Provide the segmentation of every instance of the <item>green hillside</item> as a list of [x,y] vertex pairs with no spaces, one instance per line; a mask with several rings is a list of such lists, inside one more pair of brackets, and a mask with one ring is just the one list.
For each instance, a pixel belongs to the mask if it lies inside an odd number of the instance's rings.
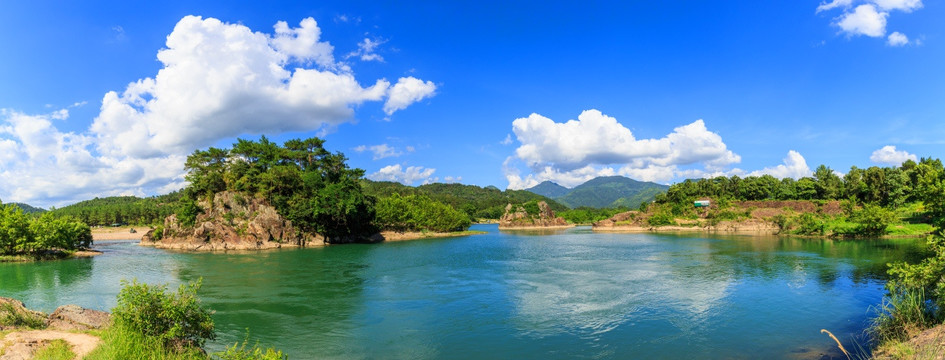
[[159,196],[144,198],[133,196],[119,196],[90,199],[50,211],[57,216],[73,216],[92,226],[101,225],[105,226],[117,223],[135,225],[143,225],[162,222],[165,217],[174,213],[180,195],[177,191],[169,194]]
[[519,204],[533,200],[546,201],[554,211],[565,211],[567,207],[549,198],[523,190],[509,190],[503,191],[493,186],[482,187],[455,183],[450,184],[436,183],[413,187],[394,182],[380,182],[363,179],[362,184],[365,193],[380,198],[387,197],[395,193],[402,195],[425,195],[436,201],[444,203],[464,212],[474,219],[497,219],[502,216],[506,205],[510,203]]
[[23,210],[24,213],[28,214],[41,213],[46,212],[46,210],[41,208],[35,207],[32,206],[24,203],[11,203],[6,205],[11,205],[16,206]]
[[553,199],[565,196],[572,190],[553,182],[549,181],[545,181],[533,187],[524,190]]
[[[553,198],[557,201],[571,208],[587,207],[596,208],[612,208],[616,207],[637,208],[642,203],[649,202],[653,200],[657,194],[664,192],[670,187],[650,182],[643,182],[620,176],[612,176],[608,177],[599,177],[591,180],[570,190],[565,194]],[[545,192],[559,185],[549,182],[545,182],[527,191],[536,190]]]

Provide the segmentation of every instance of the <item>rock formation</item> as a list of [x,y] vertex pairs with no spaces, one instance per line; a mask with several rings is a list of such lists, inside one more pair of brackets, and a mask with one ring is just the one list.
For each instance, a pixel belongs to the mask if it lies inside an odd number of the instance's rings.
[[46,321],[47,328],[52,329],[71,331],[76,330],[82,331],[96,329],[102,329],[110,323],[110,314],[106,312],[82,308],[76,305],[65,305],[59,307],[50,315]]
[[176,215],[169,216],[165,219],[163,229],[160,234],[155,234],[153,229],[144,235],[140,243],[144,246],[154,246],[159,248],[206,251],[227,250],[248,250],[271,249],[285,247],[310,246],[324,245],[324,236],[304,234],[292,225],[291,221],[284,218],[264,199],[256,198],[249,198],[237,193],[225,191],[215,194],[212,203],[202,199],[197,205],[203,211],[197,216],[193,226],[183,226]]
[[538,214],[529,214],[523,205],[516,205],[508,204],[503,215],[499,221],[499,228],[536,228],[559,227],[566,227],[571,226],[563,218],[555,216],[555,213],[546,202],[542,201],[537,203],[538,207]]

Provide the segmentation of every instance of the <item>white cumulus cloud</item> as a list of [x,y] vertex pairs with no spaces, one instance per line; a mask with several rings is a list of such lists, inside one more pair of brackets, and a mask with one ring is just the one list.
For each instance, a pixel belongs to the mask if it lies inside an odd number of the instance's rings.
[[883,164],[895,166],[898,166],[907,160],[917,161],[918,160],[917,156],[906,151],[902,150],[897,150],[895,146],[887,145],[873,152],[870,157],[870,161],[879,164]]
[[843,14],[835,24],[844,32],[851,35],[864,35],[872,37],[880,37],[884,35],[886,26],[888,13],[878,11],[874,5],[868,4],[864,4],[856,7],[854,11]]
[[[504,169],[510,188],[525,188],[549,179],[565,186],[573,186],[598,176],[622,175],[649,181],[668,181],[674,177],[681,166],[701,166],[708,170],[719,170],[727,166],[741,161],[740,156],[729,150],[719,135],[708,130],[702,120],[675,128],[673,132],[662,138],[654,139],[637,139],[629,129],[615,119],[596,110],[586,110],[575,120],[559,123],[538,114],[513,120],[513,132],[521,145],[515,150],[515,157],[506,160]],[[518,161],[524,162],[530,173],[525,175],[513,164]]]
[[[295,28],[282,21],[275,24],[273,33],[256,32],[243,25],[226,23],[213,18],[186,16],[179,21],[167,37],[165,48],[158,51],[157,58],[162,66],[156,75],[131,82],[122,91],[110,91],[103,96],[99,113],[86,131],[79,133],[60,132],[53,123],[70,117],[67,108],[42,115],[29,115],[7,109],[0,114],[0,182],[0,197],[5,201],[21,201],[46,206],[98,196],[124,194],[147,195],[175,190],[183,185],[183,161],[194,149],[203,148],[237,136],[322,131],[352,120],[356,106],[369,101],[385,102],[384,111],[389,116],[417,101],[434,95],[434,83],[414,78],[401,78],[394,87],[384,78],[363,86],[348,66],[335,61],[333,46],[322,39],[322,32],[314,18],[305,18]],[[391,151],[379,149],[378,156],[391,156]]]
[[387,181],[398,182],[407,185],[411,185],[418,182],[427,183],[435,181],[431,177],[436,170],[433,168],[425,168],[421,166],[411,166],[404,168],[399,164],[382,167],[378,172],[367,175],[367,178],[376,181]]
[[369,38],[365,38],[360,42],[358,44],[358,50],[352,52],[347,55],[346,58],[357,57],[364,61],[373,61],[384,62],[384,58],[379,54],[376,53],[377,48],[387,41],[380,39],[373,40]]
[[899,46],[903,46],[909,43],[909,40],[907,36],[898,32],[894,32],[888,36],[887,40],[887,44],[894,47]]
[[790,150],[786,158],[784,158],[784,163],[773,167],[767,167],[761,170],[751,172],[749,175],[752,176],[771,175],[779,179],[788,177],[796,179],[809,176],[813,173],[812,172],[807,164],[805,159],[801,154],[794,150]]
[[389,96],[382,109],[389,115],[396,111],[404,109],[411,104],[434,95],[436,88],[435,84],[431,81],[425,81],[412,77],[401,77],[398,81],[390,90]]
[[852,0],[834,0],[829,3],[823,2],[817,7],[816,12],[818,13],[824,11],[830,10],[836,8],[846,8],[852,6]]
[[897,10],[906,12],[910,12],[923,7],[922,0],[871,0],[871,2],[875,4],[880,8],[884,10]]

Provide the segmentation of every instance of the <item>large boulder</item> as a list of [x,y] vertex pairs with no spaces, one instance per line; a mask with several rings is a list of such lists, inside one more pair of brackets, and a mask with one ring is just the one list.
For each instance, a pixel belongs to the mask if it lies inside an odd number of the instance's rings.
[[110,313],[83,308],[76,305],[65,305],[59,307],[50,315],[46,321],[47,328],[52,329],[69,331],[74,330],[85,331],[83,330],[102,329],[110,324]]

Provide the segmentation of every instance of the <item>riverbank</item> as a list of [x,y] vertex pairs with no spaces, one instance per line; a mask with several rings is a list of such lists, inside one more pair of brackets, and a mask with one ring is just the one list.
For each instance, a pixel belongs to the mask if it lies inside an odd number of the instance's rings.
[[11,262],[29,262],[53,260],[58,260],[80,258],[85,258],[100,255],[102,252],[91,249],[72,251],[50,250],[39,254],[27,254],[5,255],[0,255],[0,263]]
[[[136,227],[132,226],[125,226],[123,227],[95,227],[91,229],[93,241],[101,241],[126,240],[139,241],[142,237],[150,228],[146,226],[140,226]],[[135,232],[131,232],[131,230],[135,230]]]
[[549,230],[560,230],[572,228],[577,225],[571,224],[566,225],[532,226],[499,226],[499,230],[508,230],[521,231],[534,230],[538,231]]
[[379,236],[383,242],[392,242],[437,238],[446,238],[485,234],[488,232],[467,230],[465,231],[449,232],[406,232],[382,231]]
[[102,341],[98,336],[91,334],[92,331],[105,329],[110,323],[110,314],[100,311],[85,309],[75,305],[65,305],[59,307],[49,315],[26,308],[24,304],[18,300],[0,297],[0,348],[0,359],[30,359],[49,348],[60,347],[60,352],[67,351],[72,357],[81,359],[97,348]]

